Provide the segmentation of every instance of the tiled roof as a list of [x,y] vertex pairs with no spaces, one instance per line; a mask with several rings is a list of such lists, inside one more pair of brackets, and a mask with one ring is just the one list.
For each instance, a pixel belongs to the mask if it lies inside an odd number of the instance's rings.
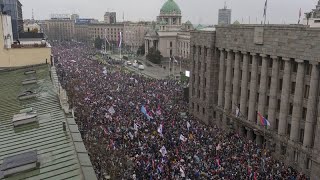
[[[28,77],[24,73],[27,69],[22,69],[6,72],[0,72],[0,160],[1,165],[4,158],[30,151],[37,150],[38,158],[41,166],[37,169],[10,176],[5,179],[82,179],[83,175],[81,159],[79,160],[79,155],[76,151],[75,144],[68,127],[66,133],[63,129],[62,122],[67,121],[64,113],[60,107],[59,100],[51,82],[49,74],[49,67],[46,65],[35,67],[32,68],[36,70],[37,83],[23,86],[21,82]],[[18,114],[21,109],[31,108],[37,112],[37,117],[38,123],[34,123],[15,127],[13,127],[12,120],[13,115]],[[37,97],[29,100],[19,101],[17,95],[26,90],[31,90],[37,93]],[[87,167],[92,167],[90,161]],[[82,161],[87,161],[87,157]],[[0,180],[1,178],[1,170],[0,172]]]

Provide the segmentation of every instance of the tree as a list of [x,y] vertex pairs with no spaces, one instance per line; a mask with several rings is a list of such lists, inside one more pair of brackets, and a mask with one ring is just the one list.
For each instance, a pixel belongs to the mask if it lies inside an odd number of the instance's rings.
[[95,48],[100,49],[102,48],[103,40],[98,36],[95,40],[94,42]]
[[153,46],[152,48],[150,48],[148,53],[146,57],[147,59],[147,60],[151,61],[151,62],[156,64],[160,64],[163,56],[162,56],[160,51],[155,49]]
[[144,55],[145,53],[145,44],[143,44],[138,48],[137,53],[138,57],[140,55]]

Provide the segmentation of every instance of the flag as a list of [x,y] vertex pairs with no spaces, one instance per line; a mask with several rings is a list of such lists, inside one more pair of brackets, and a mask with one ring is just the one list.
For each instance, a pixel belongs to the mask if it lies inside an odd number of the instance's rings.
[[189,130],[191,126],[189,122],[187,122],[187,129]]
[[267,0],[265,1],[264,12],[263,17],[266,17],[267,13]]
[[238,106],[236,108],[236,117],[239,117],[240,113],[240,110]]
[[260,123],[264,126],[270,126],[270,122],[258,112],[259,120],[260,118]]
[[161,123],[157,130],[159,133],[160,134],[162,135],[163,129],[163,125]]
[[219,151],[221,148],[220,142],[216,147],[216,151]]
[[114,106],[111,106],[108,111],[112,116],[115,112],[114,108],[112,107]]
[[106,128],[101,125],[100,127],[104,132],[106,136],[108,134]]
[[144,106],[141,106],[141,111],[145,116],[147,114],[146,109]]
[[119,35],[119,48],[121,48],[122,42],[122,32],[120,32]]
[[156,112],[156,113],[159,117],[162,113],[161,112],[161,107],[159,105],[158,108]]
[[188,141],[186,140],[188,139],[181,134],[179,139],[184,142]]
[[134,130],[137,131],[138,131],[138,126],[135,122],[134,124]]
[[160,150],[160,151],[163,157],[164,156],[167,154],[167,151],[165,147],[163,145],[161,149]]
[[301,9],[300,7],[299,14],[298,24],[300,24],[301,14]]

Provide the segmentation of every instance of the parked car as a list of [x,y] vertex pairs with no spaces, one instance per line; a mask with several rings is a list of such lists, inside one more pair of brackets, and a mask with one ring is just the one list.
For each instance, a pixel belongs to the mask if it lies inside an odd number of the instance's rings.
[[140,70],[144,70],[144,66],[143,65],[139,65],[138,68]]

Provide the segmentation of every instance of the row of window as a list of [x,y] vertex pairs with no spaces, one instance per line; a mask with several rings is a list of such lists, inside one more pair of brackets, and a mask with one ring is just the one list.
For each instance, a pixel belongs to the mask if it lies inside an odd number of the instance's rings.
[[[197,104],[196,107],[197,107],[196,111],[199,115],[200,112],[200,108],[201,109],[199,104]],[[206,109],[204,108],[202,108],[202,115],[206,115]],[[195,103],[192,103],[192,109],[195,110]]]

